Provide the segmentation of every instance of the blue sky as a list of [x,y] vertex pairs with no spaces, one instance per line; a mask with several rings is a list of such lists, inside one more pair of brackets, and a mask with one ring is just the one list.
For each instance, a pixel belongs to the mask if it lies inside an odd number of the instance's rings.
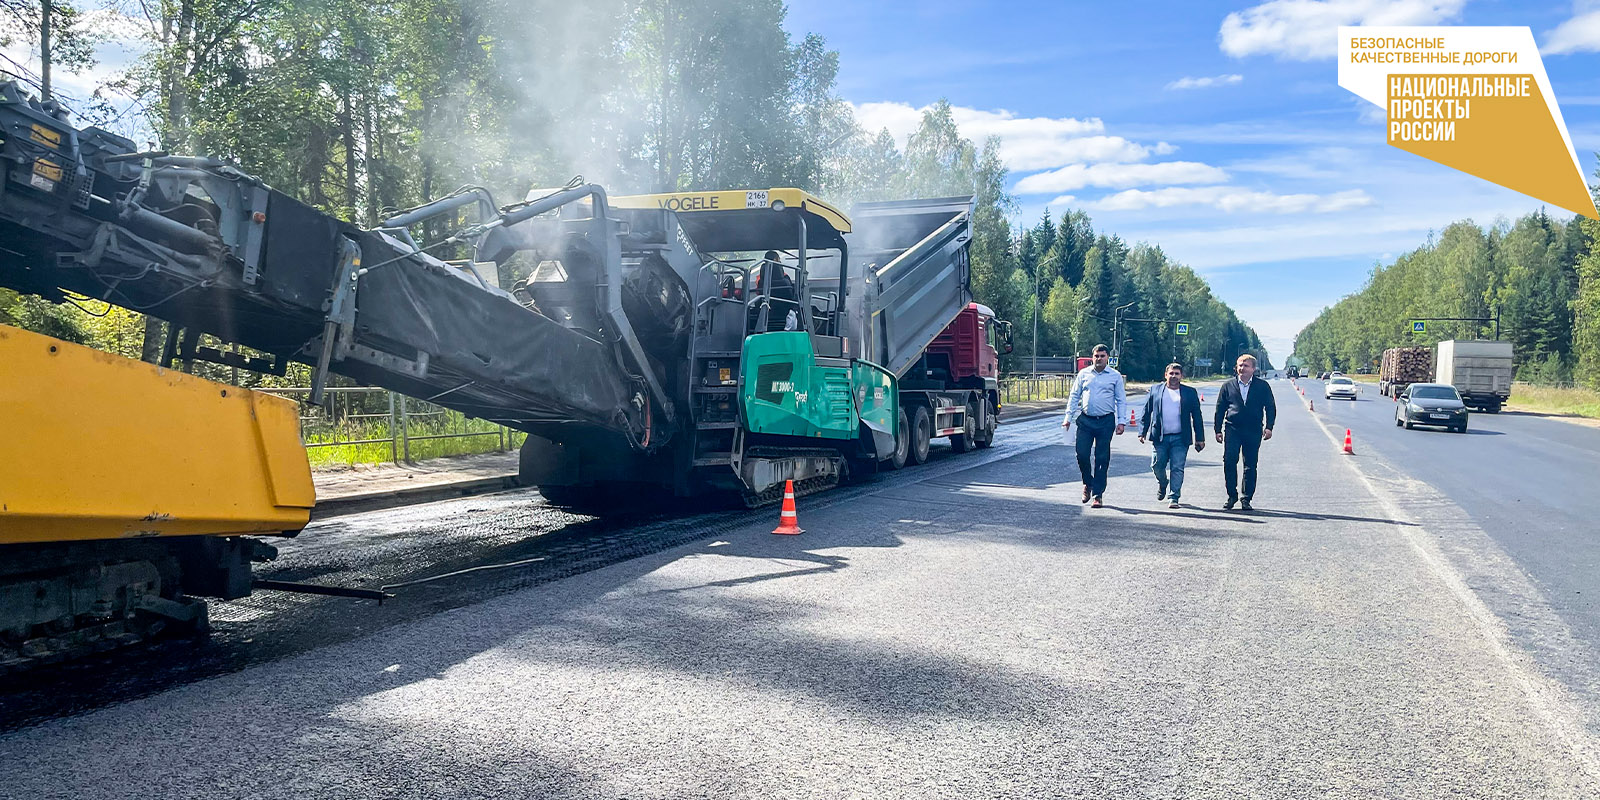
[[1258,333],[1279,363],[1291,352],[1293,336],[1324,307],[1359,288],[1374,264],[1423,244],[1430,233],[1462,218],[1485,224],[1538,210],[1540,202],[1387,146],[1381,110],[1336,86],[1335,29],[1340,24],[1521,25],[1531,27],[1586,175],[1594,171],[1600,143],[1600,0],[1551,4],[1455,0],[1279,0],[1233,3],[1173,2],[1112,3],[792,0],[787,21],[792,34],[821,33],[840,54],[839,90],[866,126],[908,134],[921,108],[942,98],[954,105],[967,136],[1001,135],[1022,222],[1033,223],[1045,209],[1085,208],[1098,229],[1162,246],[1170,256],[1197,269]]

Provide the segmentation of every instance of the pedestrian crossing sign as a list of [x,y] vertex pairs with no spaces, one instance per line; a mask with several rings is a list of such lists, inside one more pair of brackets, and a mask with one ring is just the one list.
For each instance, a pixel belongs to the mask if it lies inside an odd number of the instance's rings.
[[1426,321],[1418,320],[1412,322],[1412,331],[1415,333],[1424,333],[1425,331]]
[[1189,334],[1189,323],[1176,323],[1175,335],[1185,336]]
[[1119,358],[1115,356],[1111,356],[1109,359],[1109,366],[1113,367],[1117,367]]

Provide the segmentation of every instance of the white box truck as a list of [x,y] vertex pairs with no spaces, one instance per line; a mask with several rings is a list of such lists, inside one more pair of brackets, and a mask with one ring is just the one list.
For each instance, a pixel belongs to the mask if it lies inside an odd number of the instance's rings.
[[1483,340],[1447,340],[1438,342],[1435,363],[1435,382],[1454,386],[1467,406],[1492,413],[1498,413],[1504,403],[1509,400],[1514,371],[1512,343],[1503,341]]

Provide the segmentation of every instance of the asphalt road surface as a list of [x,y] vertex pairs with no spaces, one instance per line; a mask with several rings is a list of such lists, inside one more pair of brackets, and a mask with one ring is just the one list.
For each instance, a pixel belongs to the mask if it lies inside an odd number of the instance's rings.
[[[1483,594],[1501,616],[1511,620],[1520,644],[1574,691],[1584,695],[1595,718],[1600,703],[1600,541],[1600,428],[1554,417],[1506,411],[1499,414],[1472,412],[1466,435],[1430,428],[1403,429],[1395,426],[1396,402],[1379,394],[1375,385],[1364,385],[1357,401],[1324,400],[1321,381],[1301,380],[1320,417],[1341,435],[1350,429],[1362,461],[1379,481],[1419,484],[1404,492],[1408,508],[1434,522],[1434,528],[1455,530],[1451,551],[1460,570],[1479,578]],[[1529,600],[1545,607],[1542,614],[1532,614]]]
[[[1577,640],[1533,642],[1529,633],[1558,636],[1563,615],[1531,573],[1442,489],[1411,476],[1377,433],[1357,437],[1357,456],[1340,455],[1329,430],[1365,415],[1381,430],[1377,404],[1308,413],[1285,381],[1274,383],[1283,415],[1265,448],[1256,513],[1220,512],[1219,446],[1191,456],[1183,510],[1156,504],[1147,451],[1129,434],[1117,439],[1106,509],[1083,507],[1073,457],[1054,418],[1007,426],[994,447],[800,501],[801,537],[772,536],[773,512],[667,513],[639,520],[563,519],[519,492],[346,517],[284,566],[335,579],[391,580],[435,565],[544,559],[434,583],[383,608],[316,597],[297,609],[235,604],[217,643],[191,646],[220,666],[46,713],[37,706],[0,738],[0,797],[710,797],[1589,798],[1600,796],[1600,768],[1586,695],[1544,658]],[[1447,446],[1507,437],[1415,433]],[[366,553],[368,543],[406,554],[403,569]]]

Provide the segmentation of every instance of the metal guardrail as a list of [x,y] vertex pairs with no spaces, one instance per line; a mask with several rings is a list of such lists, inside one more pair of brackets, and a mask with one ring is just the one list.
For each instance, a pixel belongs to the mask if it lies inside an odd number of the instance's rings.
[[[389,445],[390,460],[397,464],[412,461],[412,442],[433,440],[496,437],[495,449],[503,452],[518,444],[515,440],[516,432],[495,424],[492,431],[424,432],[437,430],[439,423],[467,426],[468,418],[461,413],[377,387],[327,387],[323,405],[313,406],[306,402],[312,390],[308,387],[256,389],[261,392],[299,401],[301,441],[307,449],[363,445]],[[353,438],[364,427],[378,420],[389,436],[381,438]],[[368,399],[375,396],[381,397],[376,403]]]
[[1073,376],[1067,375],[1030,375],[1003,378],[999,380],[1000,402],[1004,404],[1029,400],[1066,398]]

